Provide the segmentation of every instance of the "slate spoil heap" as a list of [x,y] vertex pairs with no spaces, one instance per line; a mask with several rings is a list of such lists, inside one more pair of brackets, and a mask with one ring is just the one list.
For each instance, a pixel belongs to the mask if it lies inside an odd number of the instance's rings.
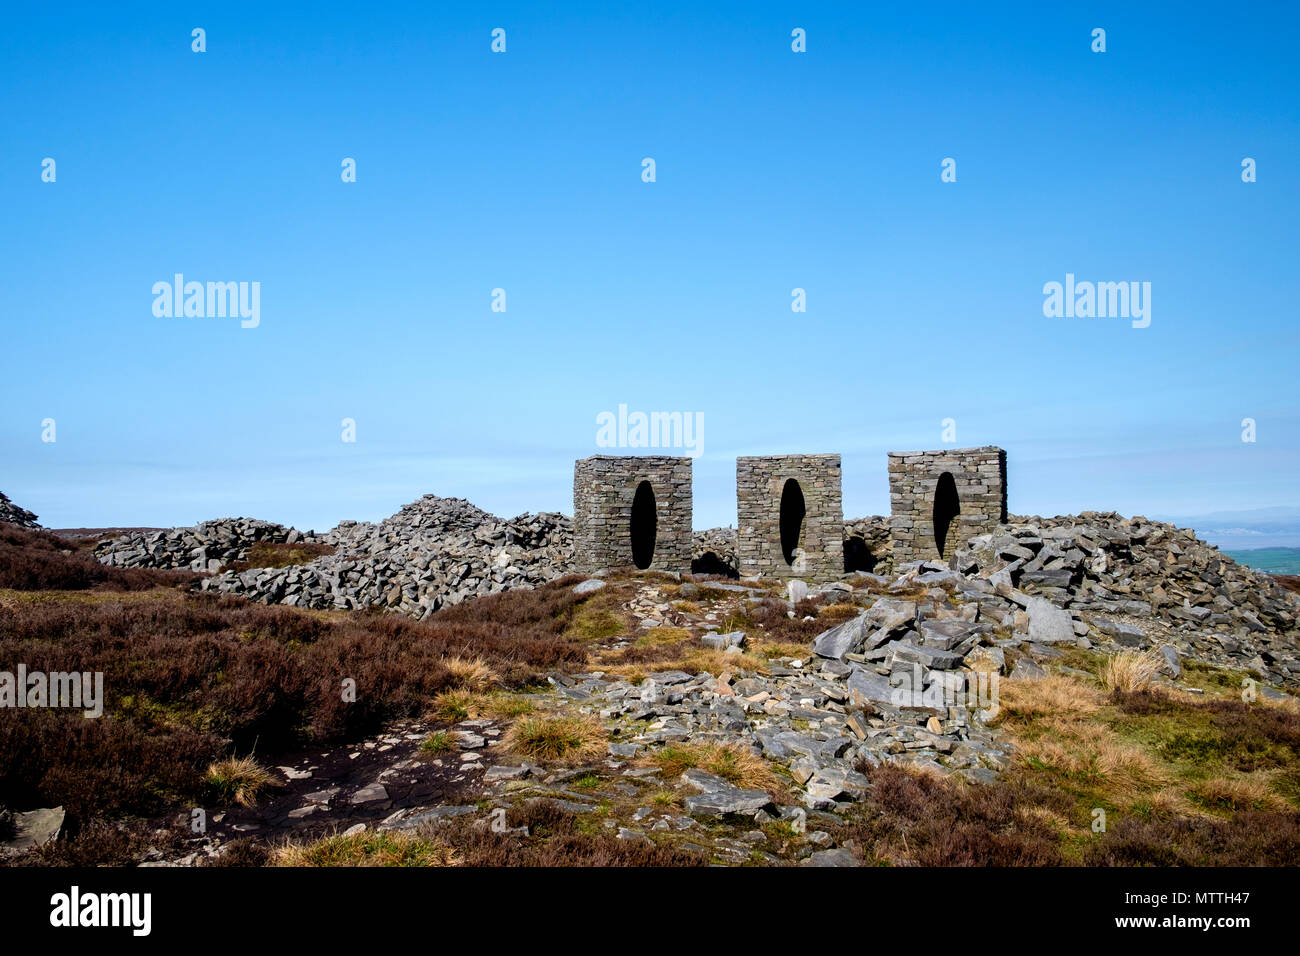
[[[844,523],[851,568],[863,556],[888,586],[945,581],[970,602],[980,634],[1005,629],[1043,646],[1100,634],[1120,646],[1172,645],[1183,656],[1257,672],[1267,681],[1283,684],[1300,682],[1298,599],[1270,577],[1240,565],[1186,531],[1166,523],[1086,511],[1078,516],[1013,517],[993,533],[970,538],[945,565],[910,563],[891,569],[887,520],[876,516]],[[96,555],[103,563],[123,567],[187,568],[211,574],[202,587],[263,602],[315,608],[356,609],[379,605],[419,619],[472,596],[537,585],[573,571],[572,522],[559,513],[526,514],[504,521],[463,500],[427,495],[378,524],[347,521],[322,536],[248,518],[212,520],[189,529],[133,533],[97,545]],[[331,544],[336,552],[297,566],[218,573],[221,567],[246,558],[250,547],[258,542]],[[695,533],[695,557],[710,560],[703,572],[734,573],[735,530],[712,529]],[[928,643],[947,653],[970,637],[962,634],[947,642],[931,636]]]
[[41,527],[37,522],[37,515],[16,505],[4,494],[0,491],[0,522],[5,522],[17,525],[24,528],[35,529]]
[[377,524],[346,521],[318,540],[337,549],[334,554],[315,559],[306,565],[223,573],[203,581],[203,589],[245,596],[253,600],[312,608],[357,609],[379,605],[419,619],[470,597],[540,584],[568,572],[571,565],[572,522],[568,517],[555,513],[526,514],[507,521],[493,517],[464,500],[427,495]]
[[138,531],[99,543],[93,551],[100,562],[111,566],[190,570],[202,573],[214,573],[227,564],[246,559],[250,547],[257,543],[274,544],[315,543],[318,539],[312,532],[305,533],[270,522],[243,517],[211,520],[189,528],[178,528],[162,531]]

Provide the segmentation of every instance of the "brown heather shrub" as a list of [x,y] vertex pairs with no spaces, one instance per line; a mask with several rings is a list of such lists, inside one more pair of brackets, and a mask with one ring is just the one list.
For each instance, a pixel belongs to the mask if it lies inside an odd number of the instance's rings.
[[46,710],[9,710],[0,724],[0,803],[12,806],[65,806],[74,824],[126,813],[157,813],[187,797],[196,800],[201,796],[201,780],[207,765],[221,755],[224,743],[215,736],[180,727],[164,733],[149,732],[134,721],[83,718],[79,712],[69,713]]
[[578,817],[563,810],[553,800],[537,800],[507,809],[507,827],[528,826],[530,836],[524,838],[458,822],[435,829],[432,833],[455,849],[462,865],[483,867],[508,866],[541,867],[671,867],[708,865],[705,855],[634,840],[620,840],[611,832],[588,833],[578,826]]
[[145,590],[161,585],[175,585],[196,582],[202,577],[194,572],[115,568],[100,564],[82,542],[66,539],[42,530],[30,530],[0,521],[0,588],[26,591],[45,590],[85,590],[89,589],[126,591]]
[[116,823],[93,822],[77,829],[75,823],[66,822],[63,834],[60,838],[28,851],[5,864],[17,866],[82,867],[125,867],[137,865],[151,849],[178,856],[190,851],[186,841],[190,835],[184,828],[173,826],[160,830],[143,821],[121,821]]
[[270,865],[275,851],[264,841],[251,838],[239,838],[225,845],[224,852],[214,857],[202,858],[201,865],[207,867],[262,867]]
[[[795,608],[795,618],[787,617],[787,606],[785,602],[774,598],[767,598],[748,608],[745,613],[746,621],[738,624],[739,629],[746,630],[751,638],[761,638],[773,641],[809,644],[814,638],[827,629],[827,621],[818,618],[822,597],[801,601]],[[804,621],[805,616],[811,616],[814,620]]]
[[1073,803],[1066,794],[1013,779],[990,784],[964,784],[932,774],[916,773],[888,763],[874,768],[860,761],[857,769],[869,776],[868,798],[850,822],[841,827],[841,841],[855,839],[867,862],[937,866],[1025,866],[1060,865],[1063,861],[1052,817],[1068,817]]
[[[553,669],[581,667],[587,659],[580,645],[559,636],[578,599],[561,583],[540,591],[480,598],[461,610],[421,622],[385,613],[336,615],[251,604],[239,598],[164,590],[148,600],[102,595],[93,600],[11,601],[0,615],[0,663],[11,668],[20,661],[31,671],[103,671],[106,710],[100,719],[85,719],[78,710],[15,710],[0,721],[0,805],[63,805],[82,822],[101,816],[155,812],[201,796],[206,767],[233,751],[272,755],[310,743],[357,739],[395,717],[422,714],[435,695],[456,685],[458,678],[445,662],[480,659],[508,688],[528,684]],[[339,690],[344,677],[357,681],[357,702],[345,705]]]
[[1107,831],[1085,848],[1084,863],[1096,866],[1300,866],[1300,814],[1245,811],[1224,819],[1201,816],[1179,816],[1171,814],[1153,814],[1146,818],[1128,815],[1112,819]]

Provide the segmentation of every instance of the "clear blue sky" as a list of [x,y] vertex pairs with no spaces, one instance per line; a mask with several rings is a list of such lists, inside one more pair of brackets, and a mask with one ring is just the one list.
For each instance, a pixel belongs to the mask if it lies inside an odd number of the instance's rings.
[[[846,515],[888,513],[886,451],[941,447],[941,420],[956,419],[957,445],[1006,447],[1012,512],[1198,513],[1299,504],[1300,17],[1294,5],[1084,4],[655,4],[309,4],[18,5],[8,8],[0,37],[0,287],[4,288],[0,391],[0,488],[51,526],[170,525],[241,513],[323,530],[343,518],[380,519],[425,492],[463,496],[498,514],[571,509],[572,461],[597,449],[595,416],[618,407],[703,413],[703,454],[695,463],[695,526],[734,522],[734,456],[795,451],[842,453]],[[154,318],[152,284],[179,272],[191,279],[261,282],[261,326],[243,330],[236,319]],[[1071,272],[1083,280],[1152,282],[1152,321],[1044,318],[1042,286]],[[940,183],[942,158],[957,159],[957,183]],[[1241,182],[1242,157],[1258,161],[1258,183]],[[340,182],[342,158],[357,159],[357,183]],[[191,53],[191,28],[207,30],[207,53]],[[808,312],[791,313],[792,288],[807,289]],[[507,53],[489,51],[493,27],[507,30]],[[1090,51],[1092,28],[1107,29],[1107,53]],[[807,53],[790,51],[792,28],[807,30]],[[641,182],[642,158],[657,160],[657,183]],[[357,420],[357,442],[340,441],[342,418]],[[1241,442],[1242,418],[1257,420],[1257,442]],[[507,290],[507,313],[489,310],[495,287]],[[41,182],[43,158],[56,159],[57,182]],[[42,419],[56,419],[57,442],[42,443]]]

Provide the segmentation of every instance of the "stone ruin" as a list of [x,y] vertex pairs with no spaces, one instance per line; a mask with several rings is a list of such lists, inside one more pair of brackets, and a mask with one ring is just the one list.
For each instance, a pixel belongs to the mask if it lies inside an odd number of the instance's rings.
[[684,573],[690,571],[692,556],[692,459],[688,457],[599,455],[576,461],[574,476],[574,556],[576,570],[588,573],[607,568],[634,566],[639,569]]
[[841,462],[838,454],[738,457],[737,462],[737,564],[741,576],[757,574],[777,578],[792,577],[831,578],[840,576],[844,570],[843,534],[844,530],[841,494]]
[[[662,456],[595,456],[576,462],[574,481],[574,551],[576,570],[587,572],[616,567],[682,572],[692,570],[691,458]],[[735,549],[739,575],[826,580],[841,577],[855,562],[845,554],[840,455],[830,454],[739,456],[736,474],[738,528]],[[989,532],[1007,520],[1005,450],[989,447],[888,453],[891,510],[889,530],[894,566],[918,560],[946,561],[971,537]]]
[[948,560],[961,545],[973,536],[991,532],[1007,519],[1006,474],[1006,451],[993,446],[975,448],[889,453],[888,464],[891,504],[890,528],[895,566],[912,560]]

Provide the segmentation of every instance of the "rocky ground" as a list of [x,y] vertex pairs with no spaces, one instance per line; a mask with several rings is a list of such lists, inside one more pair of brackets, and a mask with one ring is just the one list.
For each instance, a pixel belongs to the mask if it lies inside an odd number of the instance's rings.
[[[343,751],[307,755],[279,768],[282,790],[256,810],[234,810],[214,819],[213,829],[157,863],[183,864],[221,857],[234,837],[308,840],[329,834],[436,833],[440,827],[489,826],[539,799],[623,840],[665,842],[720,864],[857,865],[853,845],[843,845],[842,823],[868,794],[870,768],[890,766],[974,783],[991,783],[1016,760],[1015,746],[998,727],[999,683],[1045,680],[1050,673],[1087,676],[1083,655],[1111,655],[1138,645],[1163,648],[1157,684],[1191,696],[1204,693],[1202,666],[1186,661],[1169,638],[1179,639],[1193,652],[1202,646],[1180,614],[1100,600],[1072,610],[1056,603],[1068,591],[1055,581],[1011,583],[1003,568],[981,575],[923,563],[901,569],[900,574],[859,576],[810,589],[803,582],[682,580],[666,575],[601,576],[571,586],[593,605],[592,615],[613,615],[614,632],[589,643],[593,667],[547,677],[547,687],[516,695],[512,699],[539,720],[581,720],[598,729],[599,752],[577,760],[530,759],[507,742],[508,719],[472,713],[454,721],[406,721]],[[1262,659],[1262,645],[1251,658],[1232,661],[1261,680],[1259,693],[1279,701],[1288,696],[1267,684],[1293,676],[1287,657],[1265,672],[1250,666]],[[442,732],[447,752],[420,754],[420,741]],[[790,626],[815,635],[809,646],[788,640]],[[1270,606],[1264,613],[1272,625],[1288,612]]]
[[[968,600],[989,592],[980,623],[1010,627],[1016,613],[1036,618],[1035,634],[1052,634],[1054,642],[1093,622],[1117,642],[1140,647],[1157,638],[1201,659],[1247,666],[1282,684],[1300,679],[1295,600],[1272,578],[1239,565],[1186,530],[1158,522],[1091,511],[1078,516],[1014,518],[995,534],[975,537],[935,574],[961,574],[980,583],[963,585]],[[105,564],[127,567],[185,568],[212,573],[202,587],[259,601],[311,608],[359,609],[376,605],[421,619],[472,596],[534,586],[572,571],[571,519],[559,514],[524,515],[507,521],[493,517],[463,500],[427,495],[379,524],[345,522],[322,536],[252,519],[224,519],[185,529],[128,535],[99,543],[95,553]],[[876,517],[846,522],[846,554],[852,571],[907,571],[892,568],[887,519]],[[326,543],[335,551],[302,565],[217,572],[244,558],[260,543]],[[713,528],[695,534],[696,571],[735,576],[735,531]],[[1011,593],[1022,582],[1041,597],[1032,607]],[[1049,618],[1048,605],[1068,612],[1070,624],[1059,614]]]
[[[1245,690],[1286,707],[1300,684],[1300,597],[1172,525],[1109,514],[1020,518],[965,543],[948,562],[891,566],[885,518],[846,522],[846,549],[859,569],[824,584],[736,577],[734,531],[714,529],[696,534],[697,575],[613,572],[557,581],[571,569],[569,519],[552,513],[499,520],[461,500],[426,496],[380,524],[345,523],[323,536],[247,519],[208,522],[193,529],[128,534],[95,547],[100,561],[116,566],[201,569],[203,590],[334,613],[377,606],[423,620],[478,596],[520,589],[565,590],[579,609],[563,637],[583,643],[587,666],[546,673],[544,685],[504,688],[488,675],[479,688],[439,698],[422,717],[397,721],[363,741],[276,757],[273,784],[254,805],[214,811],[208,831],[153,846],[145,857],[158,866],[220,860],[251,837],[263,846],[371,834],[444,834],[472,826],[527,842],[539,800],[575,821],[576,830],[727,863],[850,865],[865,859],[850,822],[871,797],[873,774],[887,767],[966,785],[993,785],[1025,759],[1006,723],[1002,691],[1066,681],[1082,698],[1094,695],[1104,663],[1125,652],[1150,651],[1159,667],[1153,683],[1192,708],[1198,698],[1234,699]],[[326,545],[335,552],[284,568],[219,570],[268,546]],[[1269,769],[1265,787],[1293,785]]]

